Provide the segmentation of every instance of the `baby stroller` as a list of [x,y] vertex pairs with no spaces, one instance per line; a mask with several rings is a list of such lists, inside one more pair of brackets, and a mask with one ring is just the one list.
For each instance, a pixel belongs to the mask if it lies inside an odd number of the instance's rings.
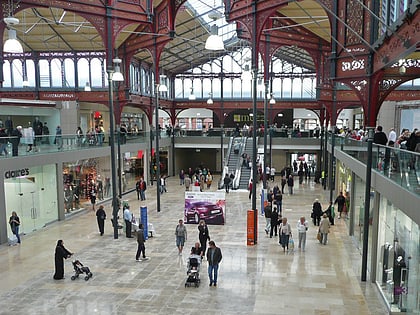
[[92,276],[93,275],[88,267],[84,266],[79,260],[75,260],[72,262],[74,269],[75,273],[72,277],[71,275],[71,280],[74,280],[80,276],[78,275],[85,274],[87,275],[84,277],[85,281],[88,281]]
[[187,266],[187,273],[188,277],[185,283],[185,287],[196,286],[194,287],[199,287],[200,283],[200,278],[199,273],[200,269],[201,257],[198,255],[193,255],[188,259]]

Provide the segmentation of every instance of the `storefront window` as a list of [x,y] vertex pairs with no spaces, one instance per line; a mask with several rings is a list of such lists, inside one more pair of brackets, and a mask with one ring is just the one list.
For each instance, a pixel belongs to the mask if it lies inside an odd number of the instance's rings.
[[419,226],[403,213],[397,209],[383,197],[380,202],[379,234],[378,237],[378,254],[377,283],[388,303],[392,312],[408,312],[412,314],[420,312],[420,262],[419,243],[420,239],[419,230]]
[[81,160],[75,162],[63,164],[64,207],[66,213],[84,208],[89,205],[92,196],[95,196],[96,200],[99,201],[111,196],[111,184],[110,175],[109,158],[102,157],[93,159]]
[[[8,219],[12,211],[16,211],[21,221],[20,232],[26,234],[44,227],[45,225],[58,219],[57,194],[57,186],[56,169],[55,164],[28,168],[20,170],[8,171],[9,174],[5,180],[5,187],[6,209]],[[12,233],[8,228],[8,238]]]

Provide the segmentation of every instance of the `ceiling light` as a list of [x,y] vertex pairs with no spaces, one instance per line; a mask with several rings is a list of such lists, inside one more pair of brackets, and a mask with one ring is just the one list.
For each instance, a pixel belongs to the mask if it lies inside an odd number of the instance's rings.
[[166,85],[164,84],[159,84],[158,91],[161,92],[168,92],[168,89]]
[[160,78],[158,86],[158,91],[161,92],[168,92],[168,89],[165,83],[166,79],[166,75],[162,75],[164,74],[160,75]]
[[207,39],[205,45],[205,49],[210,50],[216,51],[219,50],[225,50],[223,40],[218,34],[218,26],[215,24],[213,24],[210,29],[210,34],[211,34]]
[[276,101],[274,97],[273,96],[272,94],[271,97],[269,101],[269,104],[273,105],[276,104]]
[[212,94],[213,93],[209,93],[209,97],[207,101],[208,106],[209,105],[213,105],[214,101],[213,103]]
[[84,91],[89,92],[91,91],[91,88],[89,82],[86,82],[84,89]]
[[247,63],[244,67],[244,68],[241,75],[241,79],[244,81],[250,81],[252,78],[251,72],[250,71],[249,66]]
[[112,77],[112,81],[120,82],[124,81],[124,77],[122,73],[121,74],[120,65],[122,61],[122,60],[117,57],[113,59],[114,67],[114,72]]
[[29,83],[28,79],[26,75],[24,75],[22,85],[24,87],[29,87],[30,84]]
[[12,29],[9,29],[8,32],[8,38],[5,42],[3,47],[3,51],[9,53],[23,53],[23,48],[20,42],[17,40],[16,35],[16,30]]

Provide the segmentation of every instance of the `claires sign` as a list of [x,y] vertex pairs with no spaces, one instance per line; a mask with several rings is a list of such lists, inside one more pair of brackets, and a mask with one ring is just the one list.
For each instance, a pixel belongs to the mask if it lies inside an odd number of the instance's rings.
[[29,168],[23,168],[25,169],[12,170],[6,171],[4,175],[6,179],[14,178],[18,177],[25,176],[29,175]]

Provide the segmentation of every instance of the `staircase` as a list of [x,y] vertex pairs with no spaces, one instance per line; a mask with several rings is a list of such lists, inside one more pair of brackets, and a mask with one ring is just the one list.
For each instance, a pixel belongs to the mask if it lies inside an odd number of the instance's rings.
[[[241,164],[241,173],[240,171],[241,176],[240,177],[238,189],[248,189],[249,181],[251,174],[251,169],[247,166],[243,166],[243,164]],[[245,146],[243,152],[244,152],[249,156],[250,156],[252,161],[253,145],[253,139],[254,138],[250,137],[246,139],[246,141]]]

